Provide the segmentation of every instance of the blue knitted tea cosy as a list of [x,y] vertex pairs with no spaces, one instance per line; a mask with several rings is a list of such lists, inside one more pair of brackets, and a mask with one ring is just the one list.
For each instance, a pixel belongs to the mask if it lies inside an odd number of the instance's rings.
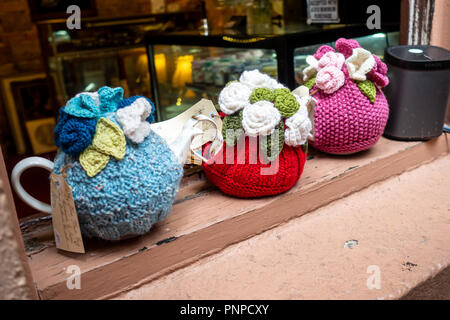
[[[76,157],[59,150],[54,162],[54,173],[61,174],[64,170],[66,182],[71,186],[75,205],[82,233],[88,237],[97,237],[108,240],[117,240],[129,236],[141,235],[149,231],[153,224],[166,218],[170,212],[172,204],[176,196],[183,173],[182,167],[164,139],[151,130],[142,143],[136,144],[126,138],[126,151],[123,160],[117,160],[111,157],[105,168],[93,177],[89,177]],[[103,116],[117,124],[116,114],[112,112]]]

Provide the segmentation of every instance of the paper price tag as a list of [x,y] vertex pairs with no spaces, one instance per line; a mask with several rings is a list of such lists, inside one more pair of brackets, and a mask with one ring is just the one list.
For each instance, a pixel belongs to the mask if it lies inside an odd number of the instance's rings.
[[[202,114],[212,119],[217,124],[218,136],[216,136],[216,131],[214,125],[206,121],[201,121],[194,126],[200,129],[205,133],[202,135],[196,136],[192,141],[191,146],[197,153],[205,143],[215,140],[216,137],[221,137],[222,125],[222,121],[212,101],[205,99],[203,99],[184,112],[173,118],[162,122],[151,124],[151,129],[160,136],[165,139],[168,144],[171,144],[180,134],[184,124],[193,116]],[[189,152],[187,158],[186,162],[201,165],[201,160]]]
[[50,177],[51,183],[51,198],[52,216],[56,247],[62,250],[79,253],[85,253],[85,251],[80,229],[78,218],[76,211],[71,188],[66,182],[63,176],[52,173]]

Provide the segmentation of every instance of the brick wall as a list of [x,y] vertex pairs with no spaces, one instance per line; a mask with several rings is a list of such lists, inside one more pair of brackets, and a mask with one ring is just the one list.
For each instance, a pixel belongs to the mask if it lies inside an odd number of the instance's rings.
[[28,4],[26,0],[0,0],[0,76],[10,75],[15,73],[41,71],[44,69],[41,57],[41,52],[36,25],[32,23],[29,12]]

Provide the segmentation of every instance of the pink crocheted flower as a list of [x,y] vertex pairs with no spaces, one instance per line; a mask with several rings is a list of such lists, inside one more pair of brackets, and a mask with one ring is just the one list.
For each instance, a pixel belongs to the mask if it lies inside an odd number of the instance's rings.
[[313,56],[318,60],[320,60],[325,53],[330,52],[335,52],[335,50],[331,47],[327,45],[323,45],[319,47],[316,52]]
[[360,48],[360,47],[359,43],[355,40],[351,39],[340,38],[336,41],[335,46],[338,51],[339,52],[343,54],[345,58],[347,58],[351,56],[354,48]]
[[374,58],[376,63],[374,67],[367,75],[368,78],[380,87],[384,87],[388,85],[389,84],[389,80],[387,76],[386,75],[387,71],[387,67],[385,63],[382,62],[378,56],[374,55],[373,56]]
[[333,66],[340,70],[342,67],[345,61],[345,57],[340,53],[333,52],[329,51],[330,52],[325,53],[320,59],[318,63],[319,70],[325,67],[329,66]]
[[316,81],[316,86],[320,89],[325,93],[330,94],[334,92],[344,85],[345,79],[345,75],[341,70],[334,66],[327,66],[319,70],[317,74]]

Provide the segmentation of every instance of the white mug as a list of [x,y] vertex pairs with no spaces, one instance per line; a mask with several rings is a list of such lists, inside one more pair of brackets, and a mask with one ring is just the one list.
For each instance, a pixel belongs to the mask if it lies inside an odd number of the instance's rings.
[[50,205],[40,201],[33,197],[25,191],[20,182],[20,178],[23,172],[27,169],[33,167],[38,167],[46,169],[50,172],[53,172],[54,163],[47,159],[40,157],[30,157],[25,159],[24,159],[17,163],[12,172],[11,177],[12,185],[15,191],[22,200],[33,208],[39,211],[47,213],[51,213],[52,211]]

